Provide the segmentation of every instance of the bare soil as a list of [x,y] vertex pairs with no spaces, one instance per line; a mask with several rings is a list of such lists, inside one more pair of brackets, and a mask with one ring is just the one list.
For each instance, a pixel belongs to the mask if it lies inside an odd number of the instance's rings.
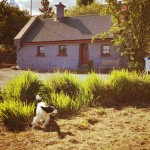
[[3,150],[38,150],[36,149],[43,150],[150,150],[150,110],[147,108],[139,109],[131,107],[125,108],[121,110],[117,110],[113,108],[102,108],[90,108],[81,112],[80,114],[69,119],[58,119],[50,122],[48,130],[33,129],[29,128],[25,131],[15,133],[7,131],[3,126],[0,126],[0,149]]
[[[47,130],[33,129],[29,127],[24,131],[14,133],[14,132],[9,131],[0,123],[0,150],[150,150],[150,109],[148,106],[144,108],[142,107],[131,107],[133,106],[119,107],[122,109],[117,109],[113,106],[109,108],[105,107],[96,107],[84,109],[78,114],[70,118],[62,119],[56,117],[50,121],[49,125]],[[8,81],[11,75],[21,73],[21,71],[11,71],[8,75],[8,70],[0,71],[0,81],[1,85]]]

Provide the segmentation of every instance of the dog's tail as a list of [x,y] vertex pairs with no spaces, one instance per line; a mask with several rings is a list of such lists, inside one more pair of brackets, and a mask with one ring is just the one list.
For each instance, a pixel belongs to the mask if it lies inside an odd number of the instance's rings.
[[37,93],[36,98],[37,102],[41,102],[41,98]]

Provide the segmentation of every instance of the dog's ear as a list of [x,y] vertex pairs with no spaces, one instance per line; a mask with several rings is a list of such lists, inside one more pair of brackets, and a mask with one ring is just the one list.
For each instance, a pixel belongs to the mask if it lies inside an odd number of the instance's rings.
[[51,102],[50,105],[49,106],[55,107],[54,106]]
[[40,102],[41,100],[41,98],[37,93],[36,98],[37,102]]
[[47,113],[52,113],[54,111],[54,107],[46,106],[41,106],[42,109]]

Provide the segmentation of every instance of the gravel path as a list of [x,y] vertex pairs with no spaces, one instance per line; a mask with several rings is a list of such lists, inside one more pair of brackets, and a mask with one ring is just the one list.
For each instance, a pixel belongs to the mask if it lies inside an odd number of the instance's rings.
[[[13,70],[9,68],[5,68],[7,69],[0,69],[0,88],[2,86],[9,81],[11,77],[16,76],[17,76],[22,73],[27,71],[21,70]],[[45,79],[47,76],[55,74],[53,73],[48,73],[44,72],[46,73],[39,73],[39,75],[41,79]],[[90,75],[88,74],[77,74],[78,78],[82,80],[86,77]],[[107,74],[97,74],[100,76],[104,79],[107,79],[109,75]],[[73,75],[75,75],[74,73]]]

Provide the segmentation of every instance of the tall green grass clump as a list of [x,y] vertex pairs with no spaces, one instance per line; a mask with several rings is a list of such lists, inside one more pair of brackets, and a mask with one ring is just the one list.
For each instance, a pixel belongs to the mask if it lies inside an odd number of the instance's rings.
[[140,76],[140,86],[141,86],[138,93],[140,93],[139,98],[140,101],[144,101],[150,103],[150,91],[149,93],[150,89],[150,75],[143,75],[145,76]]
[[[85,78],[85,80],[83,82],[84,92],[86,96],[87,94],[88,98],[89,99],[90,99],[89,105],[92,104],[93,104],[97,101],[100,100],[101,94],[102,94],[102,90],[104,85],[104,81],[99,76],[94,73],[91,74]],[[92,95],[92,100],[91,98]]]
[[34,102],[32,101],[34,100],[36,95],[39,91],[42,85],[41,79],[40,81],[36,73],[30,71],[26,71],[28,72],[25,72],[21,74],[18,77],[14,78],[16,77],[11,78],[11,79],[8,84],[4,87],[4,93],[5,99],[20,99],[22,101]]
[[143,76],[135,72],[130,72],[126,70],[123,70],[119,71],[113,71],[110,76],[109,81],[110,86],[112,89],[116,99],[117,100],[121,102],[127,102],[140,101],[144,101],[150,95],[148,91],[149,89],[150,91],[150,77],[148,76]]
[[59,94],[63,92],[63,94],[64,92],[66,96],[67,95],[72,99],[76,99],[76,98],[80,92],[81,88],[82,88],[80,83],[79,80],[76,75],[71,75],[70,73],[66,72],[62,74],[58,72],[59,73],[55,73],[52,77],[49,77],[45,82],[45,88],[48,93],[49,90],[49,93],[54,93]]
[[51,96],[51,101],[59,111],[59,114],[67,114],[69,111],[71,113],[75,111],[74,104],[75,106],[75,101],[73,101],[67,94],[66,96],[63,92],[61,93],[57,94],[59,93],[52,93]]
[[59,93],[53,93],[51,94],[51,98],[50,98],[52,103],[54,104],[59,111],[60,117],[62,113],[63,117],[64,115],[66,116],[70,115],[79,111],[82,106],[82,108],[88,106],[89,106],[90,101],[91,103],[92,95],[91,96],[87,98],[86,96],[85,98],[85,95],[80,93],[78,97],[75,98],[77,99],[73,99],[69,97],[71,96],[64,94],[66,93],[60,92],[62,93],[57,94]]
[[91,102],[93,99],[92,95],[90,95],[86,94],[83,88],[83,84],[82,83],[76,75],[71,75],[70,73],[66,72],[63,74],[62,74],[58,72],[51,76],[45,81],[44,86],[45,92],[42,93],[46,93],[47,97],[43,97],[46,101],[48,103],[52,102],[56,107],[59,111],[59,114],[64,114],[68,115],[68,111],[69,113],[69,115],[78,111],[82,107],[88,106]]
[[11,100],[9,101],[5,101],[2,103],[0,103],[0,120],[8,129],[13,131],[22,130],[26,128],[29,123],[31,123],[31,118],[34,116],[32,116],[34,112],[34,106],[33,104],[28,105],[27,103],[19,101],[20,100],[14,101],[15,100]]

